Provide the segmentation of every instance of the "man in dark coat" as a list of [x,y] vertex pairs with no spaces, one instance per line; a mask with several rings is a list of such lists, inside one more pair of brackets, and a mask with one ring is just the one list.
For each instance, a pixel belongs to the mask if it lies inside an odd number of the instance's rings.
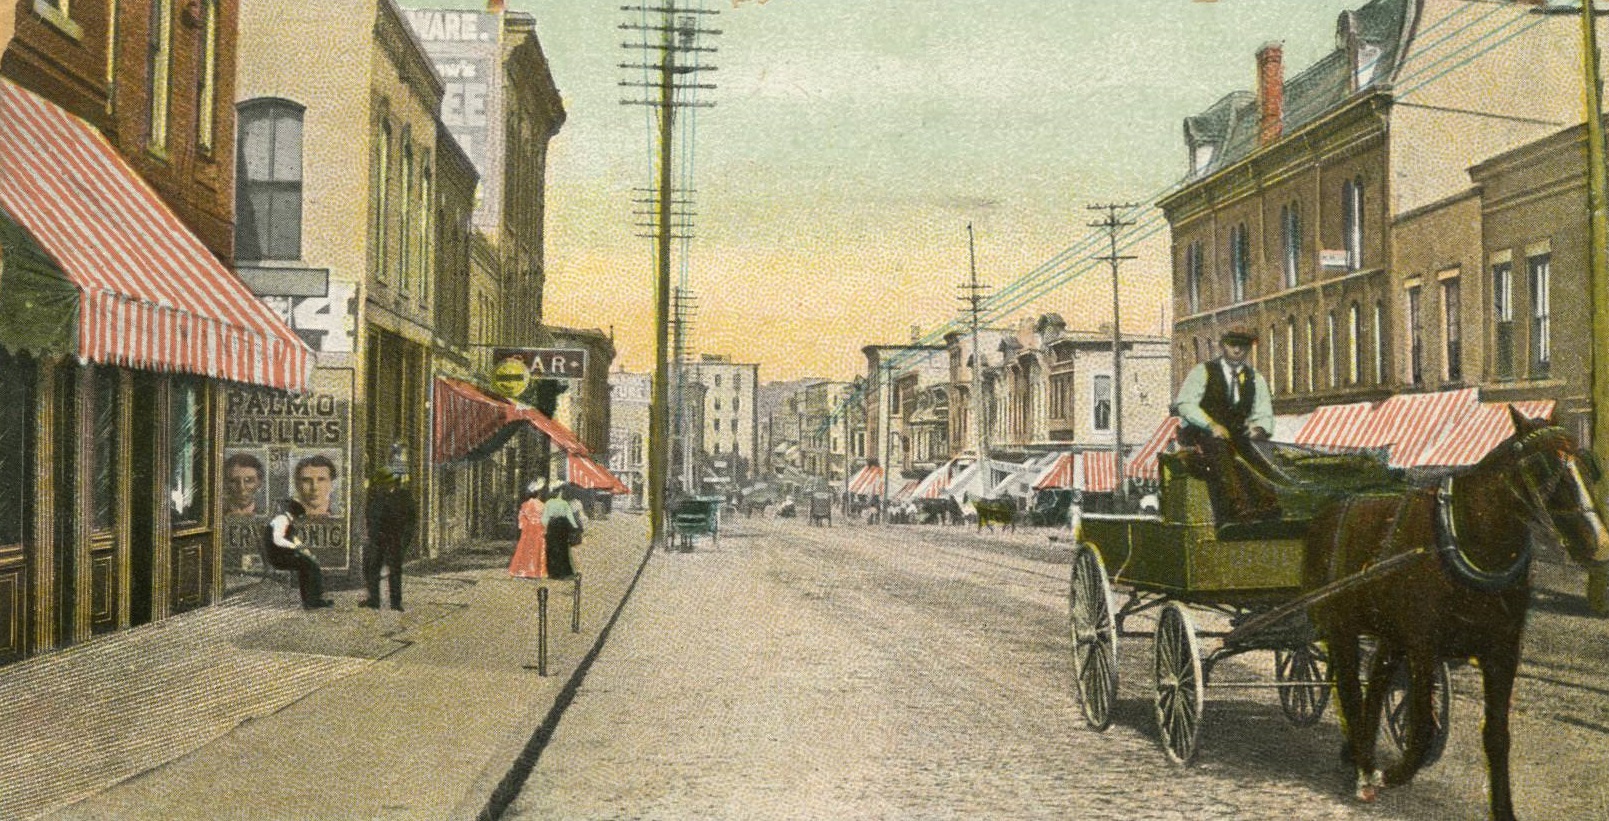
[[1274,423],[1270,390],[1267,381],[1246,360],[1250,347],[1256,340],[1255,332],[1235,326],[1220,335],[1221,356],[1195,366],[1181,384],[1174,408],[1181,421],[1179,440],[1182,445],[1197,447],[1201,457],[1195,461],[1207,483],[1214,511],[1220,523],[1261,521],[1280,518],[1278,500],[1270,483],[1247,463],[1265,464],[1253,443],[1270,438]]
[[402,611],[402,565],[407,546],[413,539],[417,523],[417,505],[407,484],[406,473],[395,469],[379,471],[371,478],[365,505],[368,545],[365,555],[364,574],[369,596],[361,606],[379,609],[380,571],[383,564],[387,570],[390,605],[393,610]]

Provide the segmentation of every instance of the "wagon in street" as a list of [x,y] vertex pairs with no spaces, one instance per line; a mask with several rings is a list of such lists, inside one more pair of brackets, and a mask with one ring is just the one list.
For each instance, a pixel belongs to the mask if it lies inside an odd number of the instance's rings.
[[[1372,486],[1401,485],[1380,460],[1365,454],[1323,454],[1286,451],[1275,461],[1284,468],[1307,473],[1313,493],[1280,494],[1284,516],[1274,521],[1219,526],[1213,517],[1206,482],[1189,474],[1182,454],[1162,454],[1160,464],[1162,483],[1160,513],[1084,514],[1080,517],[1069,590],[1070,627],[1076,687],[1087,723],[1100,732],[1110,725],[1118,690],[1118,639],[1150,639],[1152,645],[1154,714],[1162,747],[1169,759],[1184,765],[1196,756],[1206,688],[1276,689],[1284,716],[1300,727],[1320,720],[1332,693],[1325,649],[1306,618],[1306,608],[1335,590],[1302,591],[1306,527],[1318,508],[1336,494],[1367,493]],[[1406,673],[1401,669],[1388,685],[1384,723],[1387,736],[1400,751],[1407,745]],[[1447,664],[1438,666],[1434,691],[1432,758],[1440,754],[1447,734],[1450,688]],[[1221,662],[1256,652],[1272,657],[1272,681],[1219,676]],[[1154,615],[1154,629],[1136,617]],[[1113,592],[1126,594],[1120,607]],[[1350,586],[1367,579],[1343,579]]]
[[671,509],[672,531],[680,551],[689,552],[693,550],[695,538],[708,535],[713,543],[718,542],[719,520],[719,511],[723,501],[719,496],[688,496],[677,500]]

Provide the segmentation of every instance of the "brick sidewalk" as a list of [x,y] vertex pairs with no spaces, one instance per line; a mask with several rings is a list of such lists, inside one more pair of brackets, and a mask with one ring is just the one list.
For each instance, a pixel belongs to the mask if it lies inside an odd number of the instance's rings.
[[577,560],[584,575],[580,633],[570,633],[570,584],[550,582],[548,677],[526,667],[536,662],[536,583],[508,578],[496,552],[410,565],[404,613],[357,607],[363,591],[337,591],[335,608],[303,612],[293,592],[267,581],[207,607],[0,669],[0,816],[7,818],[215,818],[221,815],[265,819],[474,817],[546,714],[575,665],[593,644],[634,580],[647,548],[642,518],[623,515],[591,523]]

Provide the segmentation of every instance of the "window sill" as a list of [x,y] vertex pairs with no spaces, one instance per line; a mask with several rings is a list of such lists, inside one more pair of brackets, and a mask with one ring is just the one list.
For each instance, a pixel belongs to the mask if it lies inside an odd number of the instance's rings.
[[33,0],[33,12],[53,28],[75,41],[82,41],[82,28],[58,8],[45,0]]

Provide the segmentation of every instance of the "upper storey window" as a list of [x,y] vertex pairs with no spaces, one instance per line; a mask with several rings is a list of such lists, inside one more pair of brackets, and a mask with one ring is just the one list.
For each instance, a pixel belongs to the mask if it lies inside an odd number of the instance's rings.
[[301,254],[302,214],[302,138],[303,108],[284,99],[251,100],[240,105],[236,202],[237,224],[237,257],[244,260],[298,260]]

